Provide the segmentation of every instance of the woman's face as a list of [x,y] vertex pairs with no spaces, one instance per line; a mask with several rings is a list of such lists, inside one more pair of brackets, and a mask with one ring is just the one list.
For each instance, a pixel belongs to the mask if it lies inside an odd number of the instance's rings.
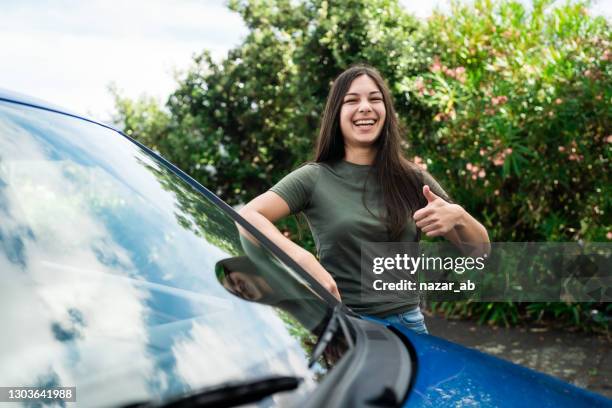
[[240,297],[250,301],[257,301],[262,298],[266,294],[270,294],[272,291],[268,284],[260,277],[254,276],[237,271],[233,271],[226,275],[226,282],[230,290]]
[[369,76],[364,74],[353,80],[349,89],[344,97],[340,113],[340,125],[344,140],[345,146],[356,147],[362,147],[371,146],[379,136],[385,121],[386,115],[386,111],[382,93],[375,83]]

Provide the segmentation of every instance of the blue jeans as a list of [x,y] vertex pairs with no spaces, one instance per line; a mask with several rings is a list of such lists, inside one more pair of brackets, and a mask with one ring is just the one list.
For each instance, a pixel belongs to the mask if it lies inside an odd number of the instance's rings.
[[401,313],[390,315],[383,318],[389,322],[402,325],[414,331],[419,334],[429,334],[424,321],[424,317],[418,305],[416,307],[407,311]]

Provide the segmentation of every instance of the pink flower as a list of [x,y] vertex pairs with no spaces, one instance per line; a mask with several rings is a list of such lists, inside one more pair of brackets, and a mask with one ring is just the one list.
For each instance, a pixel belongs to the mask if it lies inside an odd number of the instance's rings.
[[425,86],[424,82],[422,78],[418,78],[415,82],[416,89],[420,92],[421,92],[424,90]]
[[418,78],[415,82],[415,86],[418,93],[418,94],[422,96],[428,90],[425,88],[425,84],[422,78]]
[[563,152],[567,149],[563,146],[559,146],[558,149],[559,152]]
[[434,60],[433,64],[431,65],[430,70],[433,72],[440,72],[442,67],[440,63],[439,57],[435,57]]
[[469,163],[466,164],[466,169],[471,172],[470,176],[472,180],[476,180],[480,177],[481,178],[485,178],[486,174],[485,170],[481,167],[475,164]]
[[564,101],[560,98],[556,98],[558,99],[555,99],[555,104],[559,105]]
[[501,154],[496,154],[492,161],[495,166],[501,166],[504,164],[505,160],[505,156],[502,152]]
[[502,96],[494,97],[491,100],[491,101],[494,106],[501,105],[507,102],[508,100],[507,96],[501,95]]
[[608,240],[612,240],[612,231],[608,231],[610,232],[607,232],[606,237]]
[[494,195],[499,196],[500,192],[500,191],[496,189],[494,192]]
[[608,135],[610,136],[607,136],[606,141],[608,143],[612,143],[612,135]]
[[512,153],[513,152],[512,148],[506,148],[504,151],[504,155],[508,155]]
[[482,148],[481,148],[479,152],[480,154],[480,156],[484,156],[486,154],[486,150]]
[[466,79],[466,71],[464,67],[460,66],[460,67],[455,68],[454,73],[454,77],[459,81],[462,83],[465,83]]

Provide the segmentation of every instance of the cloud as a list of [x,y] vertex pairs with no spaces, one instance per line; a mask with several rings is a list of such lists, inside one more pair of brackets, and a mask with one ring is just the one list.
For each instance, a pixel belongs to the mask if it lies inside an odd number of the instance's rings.
[[115,105],[106,87],[113,81],[127,96],[136,97],[144,92],[163,100],[176,88],[173,74],[176,69],[186,69],[191,63],[192,55],[207,49],[219,60],[233,46],[237,44],[246,31],[239,16],[227,9],[222,1],[205,2],[190,0],[171,2],[160,0],[110,1],[96,0],[84,2],[73,0],[64,0],[42,8],[38,1],[4,2],[0,7],[3,18],[0,24],[0,87],[31,95],[82,113],[88,113],[107,121]]
[[[0,353],[3,363],[0,369],[0,381],[6,384],[33,385],[45,378],[54,378],[63,386],[80,385],[79,402],[85,406],[104,403],[118,393],[142,398],[149,394],[146,376],[153,376],[153,366],[147,351],[146,302],[149,293],[114,276],[126,276],[126,270],[134,268],[126,251],[109,238],[109,232],[101,222],[93,217],[82,204],[87,191],[78,188],[65,177],[65,162],[45,160],[48,152],[25,131],[19,131],[0,119],[0,128],[15,138],[0,138],[0,150],[5,155],[0,174],[7,186],[1,198],[5,210],[0,228],[0,236],[20,239],[24,249],[19,263],[9,260],[0,250],[0,268],[3,278],[1,294],[3,301],[3,334],[0,338]],[[106,395],[93,395],[87,391],[101,388],[93,380],[96,376],[125,366],[127,360],[137,364],[145,376],[126,378],[108,386]],[[91,242],[106,241],[106,250],[113,253],[126,269],[120,269],[102,264],[91,248]],[[89,273],[81,265],[89,265],[99,273]],[[59,268],[49,268],[49,259],[54,259]],[[75,234],[74,225],[79,225],[79,234]],[[68,268],[63,265],[76,265],[80,267]]]

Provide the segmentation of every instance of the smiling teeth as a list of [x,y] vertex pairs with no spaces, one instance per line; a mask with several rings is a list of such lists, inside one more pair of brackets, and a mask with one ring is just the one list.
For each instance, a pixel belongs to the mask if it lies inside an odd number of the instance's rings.
[[357,125],[372,125],[376,122],[373,120],[359,120],[354,122],[356,126]]

